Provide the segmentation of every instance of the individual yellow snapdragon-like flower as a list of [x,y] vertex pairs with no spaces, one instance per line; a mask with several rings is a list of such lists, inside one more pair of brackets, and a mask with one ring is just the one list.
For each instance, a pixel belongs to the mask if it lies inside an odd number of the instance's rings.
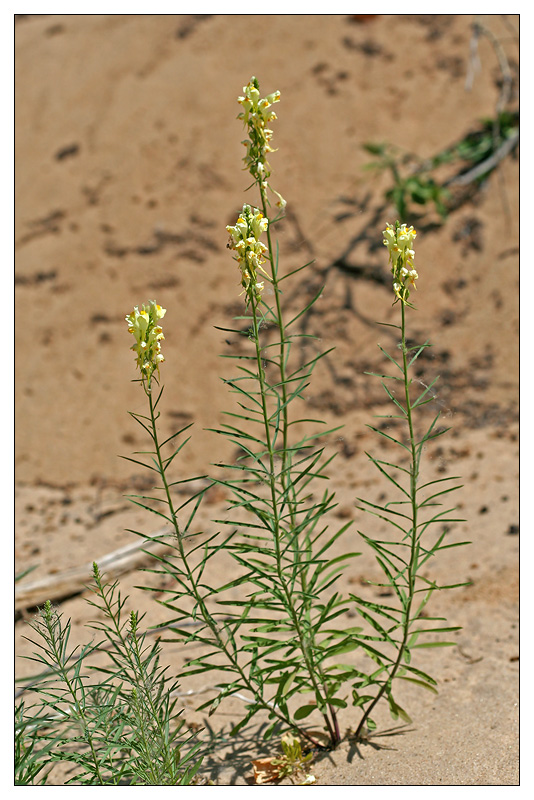
[[244,159],[245,167],[264,190],[268,188],[276,194],[278,198],[276,205],[281,208],[285,208],[286,202],[280,194],[274,191],[268,182],[271,172],[271,168],[267,160],[267,154],[275,151],[270,144],[273,132],[270,128],[266,127],[267,123],[277,119],[276,113],[272,109],[272,105],[280,100],[280,92],[277,91],[268,95],[264,98],[260,97],[258,80],[253,76],[247,85],[243,89],[243,95],[237,98],[243,110],[238,116],[248,129],[249,138],[243,141],[246,151]]
[[383,243],[388,249],[393,277],[393,286],[396,298],[406,303],[409,297],[411,287],[416,288],[415,282],[418,277],[414,264],[415,253],[412,246],[417,234],[413,226],[408,227],[405,223],[401,224],[397,220],[394,227],[386,222],[386,228],[383,232]]
[[149,381],[155,370],[159,370],[160,363],[165,360],[161,352],[161,341],[165,338],[161,326],[157,323],[165,316],[166,310],[151,299],[147,305],[143,305],[141,310],[136,306],[132,312],[124,318],[128,325],[128,331],[134,335],[135,341],[131,348],[137,355],[137,364],[143,377]]
[[268,248],[260,240],[261,235],[267,230],[269,222],[258,209],[244,203],[242,211],[236,222],[236,226],[227,226],[226,230],[230,233],[228,247],[236,251],[237,255],[236,259],[241,271],[241,283],[249,300],[251,289],[256,300],[260,299],[264,285],[263,281],[258,280],[257,270],[264,271],[261,265],[265,262],[265,254]]

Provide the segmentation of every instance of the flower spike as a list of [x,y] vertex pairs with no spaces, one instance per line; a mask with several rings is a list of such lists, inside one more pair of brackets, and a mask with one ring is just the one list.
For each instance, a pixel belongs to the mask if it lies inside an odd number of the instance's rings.
[[128,325],[128,331],[135,336],[135,344],[130,348],[137,353],[137,363],[143,378],[147,380],[148,385],[155,370],[159,370],[159,364],[165,360],[161,352],[161,341],[165,338],[161,327],[157,322],[164,317],[166,310],[159,305],[152,299],[147,305],[143,305],[141,310],[136,306],[132,312],[124,318]]
[[260,240],[261,234],[267,230],[269,221],[259,210],[244,203],[242,211],[236,222],[236,226],[227,226],[227,230],[230,234],[228,247],[236,251],[237,255],[236,259],[241,271],[241,283],[247,295],[247,303],[250,298],[251,289],[255,300],[259,301],[264,285],[263,281],[258,281],[257,269],[264,271],[261,265],[266,261],[264,254],[268,249]]
[[260,97],[258,80],[254,76],[243,89],[243,95],[236,98],[244,110],[238,115],[238,119],[242,119],[250,137],[242,142],[247,151],[244,159],[245,167],[264,192],[268,187],[278,198],[276,205],[281,208],[285,208],[286,202],[278,192],[274,191],[268,182],[271,172],[271,167],[267,160],[267,153],[275,152],[270,143],[274,132],[265,125],[278,118],[272,108],[273,104],[280,101],[280,91],[269,94],[264,98]]
[[410,287],[416,288],[415,282],[418,277],[413,261],[415,254],[412,246],[417,234],[413,226],[408,227],[405,223],[401,225],[397,219],[394,227],[386,222],[386,228],[383,232],[383,243],[388,249],[393,279],[393,288],[396,296],[395,303],[399,300],[406,304],[410,293]]

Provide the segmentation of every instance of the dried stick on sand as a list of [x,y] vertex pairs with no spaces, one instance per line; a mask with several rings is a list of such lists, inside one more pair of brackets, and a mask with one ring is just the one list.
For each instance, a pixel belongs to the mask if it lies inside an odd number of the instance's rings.
[[[36,580],[17,584],[15,588],[15,612],[41,605],[47,600],[58,601],[82,592],[92,580],[93,562]],[[170,549],[170,544],[162,539],[168,531],[162,531],[157,533],[150,539],[143,538],[138,541],[122,547],[96,560],[101,571],[110,579],[145,565],[155,556],[160,555]]]

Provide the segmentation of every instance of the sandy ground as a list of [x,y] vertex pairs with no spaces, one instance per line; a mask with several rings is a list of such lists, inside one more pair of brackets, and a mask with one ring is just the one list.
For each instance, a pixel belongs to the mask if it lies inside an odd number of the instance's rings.
[[[237,270],[225,246],[226,230],[247,197],[236,98],[252,74],[258,76],[263,94],[279,88],[272,184],[288,199],[287,218],[279,227],[280,253],[287,271],[314,259],[295,281],[287,303],[297,307],[324,283],[323,296],[306,325],[332,353],[318,368],[305,398],[312,414],[344,428],[328,444],[338,454],[330,477],[339,502],[334,521],[353,519],[355,529],[377,530],[355,507],[356,496],[377,497],[385,488],[364,454],[381,446],[366,426],[383,410],[383,390],[363,373],[381,366],[377,342],[390,347],[393,339],[375,321],[394,321],[380,232],[396,213],[383,199],[387,181],[362,169],[369,160],[362,143],[387,141],[426,158],[459,139],[497,108],[501,77],[497,55],[488,37],[479,40],[480,67],[469,92],[465,87],[470,61],[471,15],[404,15],[357,20],[344,15],[268,15],[260,17],[195,15],[22,15],[16,22],[16,294],[17,323],[16,394],[16,571],[34,567],[31,580],[85,564],[133,540],[126,527],[155,532],[158,522],[133,507],[124,496],[142,485],[143,474],[123,458],[146,444],[127,411],[144,411],[124,318],[133,306],[153,297],[166,308],[163,432],[193,421],[193,440],[177,468],[180,478],[203,473],[232,452],[210,431],[233,402],[220,378],[232,374],[229,362],[219,357],[236,343],[221,331],[241,309]],[[402,695],[414,723],[396,733],[386,708],[377,715],[380,734],[364,745],[346,740],[336,752],[317,759],[313,769],[318,785],[518,785],[518,769],[518,163],[509,157],[477,194],[440,225],[432,213],[405,220],[418,228],[417,265],[420,277],[412,337],[435,344],[419,378],[425,383],[440,373],[435,403],[453,429],[428,450],[427,474],[464,476],[458,502],[467,523],[451,525],[451,536],[473,543],[439,559],[435,574],[445,583],[470,581],[472,585],[437,596],[432,610],[458,626],[457,647],[426,651],[419,666],[440,679],[439,696],[409,690]],[[218,785],[250,783],[251,760],[265,753],[254,726],[219,748],[203,772]],[[509,106],[517,109],[518,17],[489,15],[481,20],[502,43],[514,81]],[[121,578],[121,587],[152,624],[164,621],[157,605],[136,587],[147,578],[137,571]],[[80,595],[60,603],[65,615],[73,619],[73,641],[85,641],[90,609]],[[364,553],[344,576],[345,588],[376,578],[372,557]],[[213,491],[202,512],[204,525],[226,513],[225,497]],[[234,699],[209,721],[223,735],[240,708]],[[28,654],[26,618],[17,619],[15,637],[17,656]],[[183,699],[187,721],[204,723],[194,696]],[[183,651],[170,646],[166,657],[177,667],[184,661]],[[32,674],[32,664],[16,657],[16,676]],[[348,712],[341,722],[349,733],[358,721]]]

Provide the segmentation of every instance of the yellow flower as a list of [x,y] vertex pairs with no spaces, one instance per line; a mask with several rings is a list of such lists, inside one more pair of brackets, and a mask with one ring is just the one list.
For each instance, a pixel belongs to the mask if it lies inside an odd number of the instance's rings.
[[278,199],[276,205],[282,209],[286,206],[285,200],[276,192],[272,188],[268,182],[271,172],[271,167],[267,160],[267,153],[275,152],[270,143],[274,132],[265,125],[278,118],[272,108],[273,104],[280,101],[280,92],[276,91],[261,99],[260,94],[258,80],[253,76],[247,85],[243,89],[243,96],[236,98],[243,109],[238,115],[238,119],[242,119],[246,128],[248,128],[248,138],[242,142],[246,149],[246,154],[244,158],[245,168],[258,183],[263,191],[268,187],[277,195]]
[[415,254],[412,246],[417,234],[413,226],[408,227],[405,223],[401,224],[397,220],[394,227],[386,222],[386,228],[383,232],[383,244],[387,247],[393,276],[393,288],[397,298],[406,304],[410,293],[409,285],[416,289],[415,281],[418,277],[413,261]]
[[147,305],[143,305],[141,310],[136,306],[133,311],[125,317],[128,327],[128,331],[134,335],[135,341],[131,348],[137,355],[137,364],[143,377],[150,380],[155,369],[159,369],[159,364],[165,359],[161,353],[161,341],[165,338],[162,329],[158,321],[164,317],[166,311],[152,299]]
[[266,262],[264,255],[267,251],[267,247],[260,240],[261,235],[267,230],[269,221],[259,210],[244,203],[242,211],[236,222],[236,226],[227,226],[227,230],[230,234],[228,247],[236,251],[237,255],[236,259],[241,271],[241,284],[247,294],[247,303],[250,298],[251,291],[256,300],[259,300],[264,286],[263,282],[258,281],[257,269],[264,271],[261,265]]

